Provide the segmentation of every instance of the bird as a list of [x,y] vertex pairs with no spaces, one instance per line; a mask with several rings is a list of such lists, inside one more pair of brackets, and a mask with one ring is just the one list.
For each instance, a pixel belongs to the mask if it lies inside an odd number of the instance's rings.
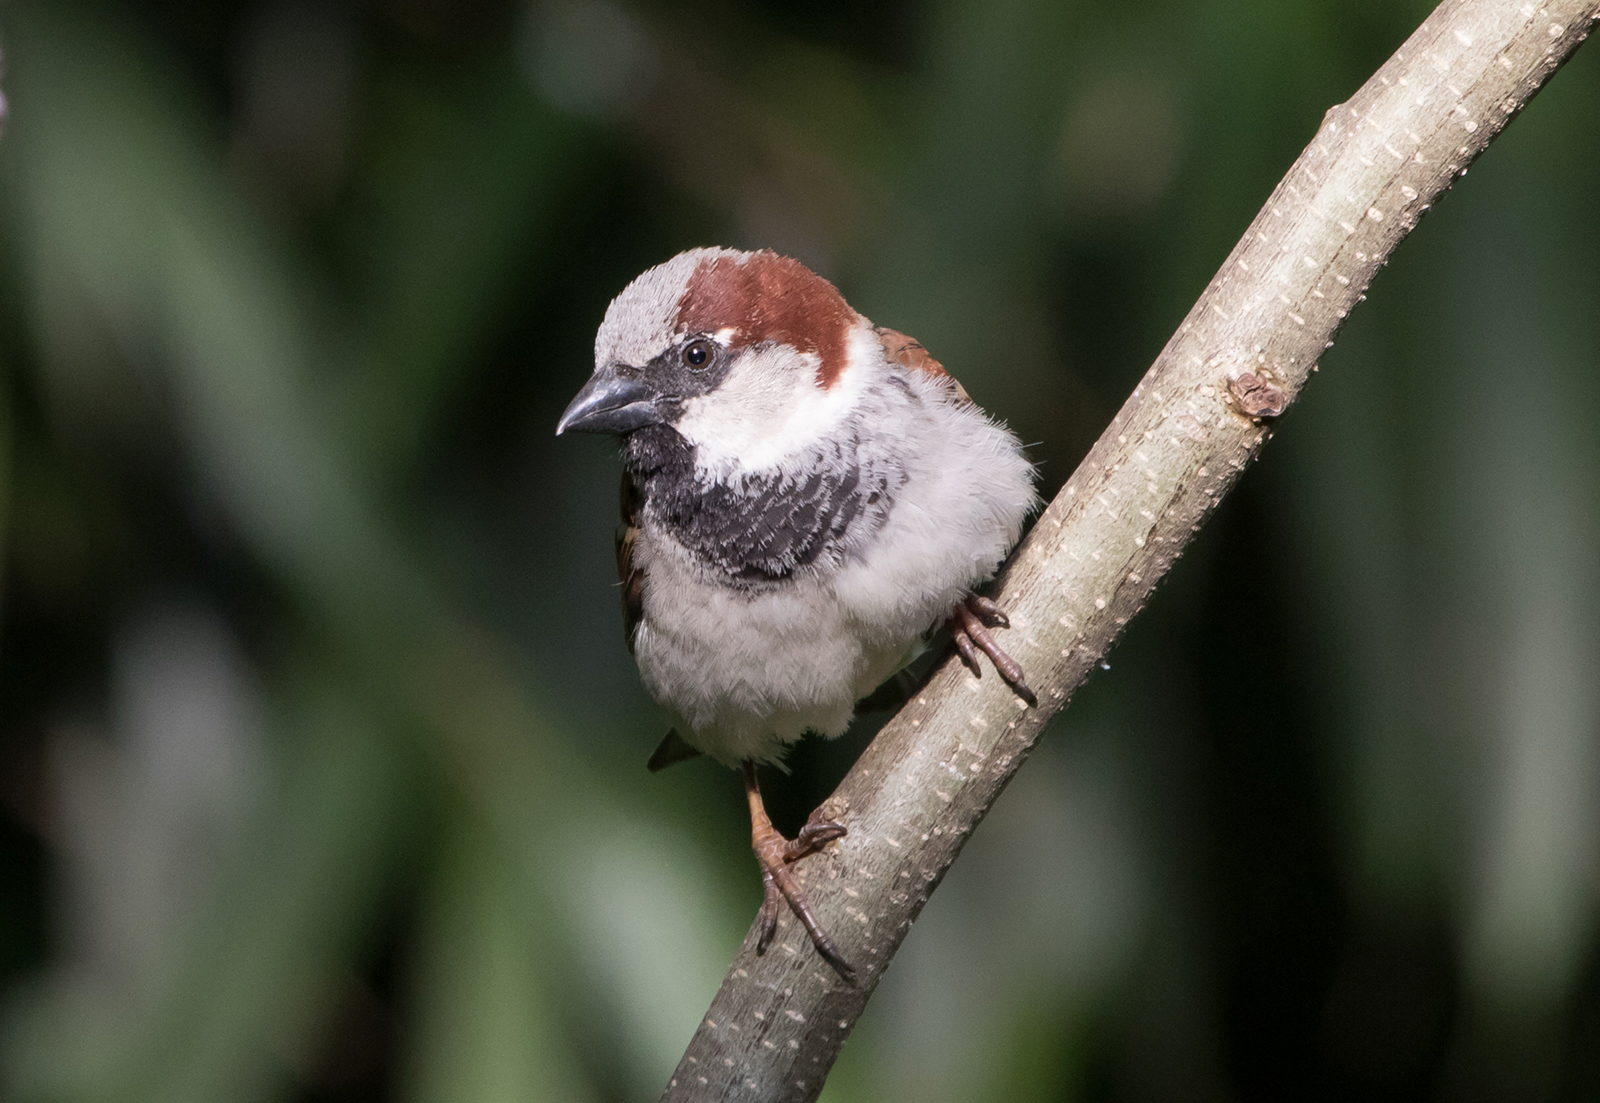
[[923,345],[854,311],[833,284],[794,259],[776,253],[712,247],[685,251],[637,276],[610,304],[596,334],[594,373],[562,414],[557,429],[619,436],[623,471],[616,554],[627,641],[647,690],[673,725],[648,764],[654,770],[701,753],[742,771],[764,890],[756,951],[767,951],[786,902],[825,961],[850,984],[856,974],[814,915],[790,870],[847,831],[816,811],[792,840],[779,834],[765,811],[755,767],[780,762],[787,747],[810,732],[831,739],[845,732],[857,702],[903,668],[945,626],[964,662],[981,678],[980,651],[1025,703],[1038,704],[1021,668],[997,643],[992,630],[1010,627],[1005,611],[973,590],[991,579],[1037,505],[1034,468],[1016,435],[986,414]]

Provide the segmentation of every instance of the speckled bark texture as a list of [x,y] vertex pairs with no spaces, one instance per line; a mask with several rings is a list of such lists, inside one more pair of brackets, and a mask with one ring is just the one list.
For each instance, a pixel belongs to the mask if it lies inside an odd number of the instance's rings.
[[823,962],[787,913],[772,950],[758,959],[753,928],[663,1095],[666,1100],[811,1100],[817,1096],[842,1044],[924,903],[1054,714],[1089,674],[1271,432],[1270,421],[1292,402],[1380,265],[1440,195],[1547,80],[1600,19],[1600,0],[1532,4],[1516,0],[1446,0],[1349,102],[1334,107],[1164,350],[1036,526],[1002,579],[999,599],[1013,620],[1000,642],[1021,662],[1041,699],[1038,709],[1026,709],[996,676],[976,680],[955,661],[947,662],[869,747],[826,806],[850,834],[798,868],[816,913],[861,974],[860,987],[847,987]]

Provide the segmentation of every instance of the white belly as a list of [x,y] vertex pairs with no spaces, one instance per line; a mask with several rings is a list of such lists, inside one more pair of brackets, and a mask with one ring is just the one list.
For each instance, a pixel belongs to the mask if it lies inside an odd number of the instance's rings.
[[679,549],[657,545],[636,551],[648,563],[643,616],[635,642],[635,653],[646,688],[669,712],[683,739],[724,763],[778,760],[785,746],[811,730],[831,739],[845,732],[855,703],[896,669],[936,614],[898,625],[865,624],[837,596],[831,579],[807,575],[768,592],[746,592],[706,579]]

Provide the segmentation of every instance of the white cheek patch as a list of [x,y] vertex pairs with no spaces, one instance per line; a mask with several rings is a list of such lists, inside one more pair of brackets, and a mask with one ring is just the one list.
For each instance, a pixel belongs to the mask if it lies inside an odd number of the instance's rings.
[[810,449],[841,425],[856,408],[865,373],[850,365],[826,391],[815,384],[819,358],[780,344],[746,349],[714,392],[688,400],[675,428],[697,449],[698,465],[714,473],[768,470],[780,466],[786,458]]

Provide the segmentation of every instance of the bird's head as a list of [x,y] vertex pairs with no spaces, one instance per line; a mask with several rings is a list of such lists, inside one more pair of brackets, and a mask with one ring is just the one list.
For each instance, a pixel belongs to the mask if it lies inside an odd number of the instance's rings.
[[745,468],[766,466],[818,441],[847,417],[862,383],[860,365],[882,357],[870,324],[850,307],[832,284],[796,261],[768,251],[747,252],[707,247],[685,252],[637,277],[610,305],[596,337],[596,371],[564,413],[556,429],[625,434],[650,426],[668,425],[695,447],[705,463]]

